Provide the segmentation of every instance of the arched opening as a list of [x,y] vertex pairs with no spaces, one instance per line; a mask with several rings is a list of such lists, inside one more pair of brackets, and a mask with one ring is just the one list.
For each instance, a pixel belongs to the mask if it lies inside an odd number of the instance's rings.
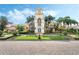
[[38,32],[41,32],[41,28],[38,28]]
[[38,18],[38,26],[41,26],[41,20],[42,19]]

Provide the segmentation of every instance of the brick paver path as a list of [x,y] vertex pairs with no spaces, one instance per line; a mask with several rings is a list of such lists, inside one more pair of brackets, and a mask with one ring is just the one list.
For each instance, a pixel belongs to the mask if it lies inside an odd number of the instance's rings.
[[25,55],[23,54],[32,55],[48,55],[53,54],[60,55],[64,55],[65,54],[66,55],[79,54],[79,41],[0,41],[0,54],[3,54],[8,55],[6,54],[11,55]]

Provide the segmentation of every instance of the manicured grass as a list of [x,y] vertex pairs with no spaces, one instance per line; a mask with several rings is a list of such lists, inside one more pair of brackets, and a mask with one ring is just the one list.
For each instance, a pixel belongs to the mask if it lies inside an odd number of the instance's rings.
[[68,37],[66,36],[54,36],[50,37],[52,40],[64,40]]
[[[41,40],[65,40],[67,37],[68,36],[41,36]],[[18,36],[14,39],[19,40],[39,40],[38,37],[39,36]]]
[[37,40],[39,38],[35,36],[17,36],[16,39],[19,40]]

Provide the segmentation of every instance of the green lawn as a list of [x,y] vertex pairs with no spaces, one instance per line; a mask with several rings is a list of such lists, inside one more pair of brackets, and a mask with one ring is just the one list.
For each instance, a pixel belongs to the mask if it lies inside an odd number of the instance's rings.
[[[41,40],[65,40],[67,37],[68,36],[41,36]],[[19,40],[39,40],[37,36],[18,36],[14,39]]]
[[36,40],[39,39],[35,36],[17,36],[16,39],[19,40]]

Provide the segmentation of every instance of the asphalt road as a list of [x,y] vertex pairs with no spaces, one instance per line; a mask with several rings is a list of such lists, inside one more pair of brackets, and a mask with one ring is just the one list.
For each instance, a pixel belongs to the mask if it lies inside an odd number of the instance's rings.
[[0,41],[0,54],[3,55],[79,55],[79,41]]

